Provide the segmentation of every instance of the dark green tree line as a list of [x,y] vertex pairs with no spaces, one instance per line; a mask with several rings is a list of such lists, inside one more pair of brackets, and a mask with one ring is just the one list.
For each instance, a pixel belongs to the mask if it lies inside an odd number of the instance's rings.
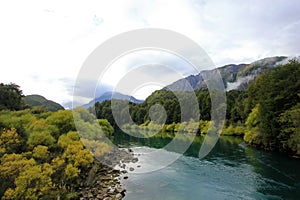
[[23,98],[23,94],[22,91],[19,86],[13,83],[7,84],[0,83],[0,110],[6,110],[4,109],[11,110],[19,110],[23,108],[24,107],[24,103],[22,99]]

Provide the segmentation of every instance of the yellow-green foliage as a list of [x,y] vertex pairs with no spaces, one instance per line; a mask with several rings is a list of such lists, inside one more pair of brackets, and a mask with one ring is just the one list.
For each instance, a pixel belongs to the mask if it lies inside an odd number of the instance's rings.
[[258,115],[259,113],[259,109],[260,105],[258,103],[252,110],[247,119],[245,125],[246,123],[246,129],[244,137],[244,141],[247,143],[252,144],[257,144],[261,142],[261,135],[258,127],[260,123]]
[[244,137],[244,141],[249,144],[257,144],[259,140],[258,140],[260,136],[260,133],[258,131],[252,130],[246,130]]
[[108,121],[109,120],[103,119],[99,119],[98,121],[100,126],[102,130],[105,134],[105,135],[110,136],[112,136],[114,131],[114,129],[110,124]]
[[56,112],[55,112],[46,119],[46,121],[48,124],[56,126],[61,134],[67,133],[67,132],[76,130],[75,127],[72,111],[68,110],[60,110]]
[[50,164],[46,163],[45,164],[39,165],[35,165],[21,172],[20,175],[16,178],[15,183],[16,187],[14,189],[10,188],[5,192],[3,199],[32,199],[36,200],[46,196],[47,195],[54,189],[54,186],[52,182],[51,175],[53,174],[53,170]]
[[278,135],[278,139],[281,141],[282,147],[285,150],[289,149],[294,152],[297,156],[300,156],[300,103],[297,104],[297,105],[286,111],[280,116],[280,124],[282,127],[280,134]]
[[[83,142],[93,148],[96,155],[102,155],[106,153],[110,150],[110,146],[103,142],[95,139],[103,137],[103,131],[112,134],[113,129],[107,120],[89,120],[93,117],[85,110],[80,109],[80,117],[79,122],[83,125],[80,133],[87,137],[81,140],[78,133],[75,129],[72,111],[59,111],[52,113],[47,112],[46,114],[41,110],[38,112],[29,109],[20,111],[0,111],[0,189],[0,196],[4,199],[57,199],[58,196],[64,200],[70,194],[75,198],[74,191],[84,179],[94,160],[93,154],[83,145]],[[102,133],[100,128],[99,123],[102,127]]]
[[50,154],[49,150],[48,152],[48,148],[47,146],[39,145],[37,146],[33,149],[33,153],[32,154],[33,158],[38,159],[45,161],[46,161]]
[[151,137],[155,134],[160,134],[160,136],[168,135],[174,137],[175,133],[180,132],[178,133],[185,134],[198,134],[199,132],[202,134],[207,134],[208,131],[214,129],[213,125],[211,121],[205,121],[201,120],[197,122],[192,119],[190,121],[186,122],[179,123],[163,124],[157,124],[151,121],[147,121],[147,123],[142,124],[139,126],[135,125],[137,124],[130,125],[132,124],[124,124],[121,128],[129,132],[133,135],[142,135],[147,137]]
[[[104,120],[100,122],[91,114],[86,110],[83,108],[77,108],[73,111],[74,116],[74,120],[76,120],[76,128],[78,132],[80,137],[83,138],[91,140],[100,140],[104,137],[106,137],[106,133],[108,136],[111,132],[103,132],[106,131],[110,131],[112,127],[111,126],[106,124],[105,120]],[[102,129],[99,123],[105,123],[104,129]]]
[[48,131],[44,131],[46,132],[32,132],[29,136],[27,143],[28,147],[30,150],[39,145],[43,145],[51,147],[53,147],[55,140],[52,136]]
[[228,135],[237,136],[244,136],[246,129],[246,127],[242,126],[237,126],[229,125],[229,126],[223,129],[221,133],[223,135],[225,135],[230,136]]
[[259,109],[260,105],[258,103],[252,110],[250,114],[249,114],[245,124],[246,124],[246,125],[248,129],[255,128],[259,125],[260,121],[259,120],[258,113],[259,115]]
[[178,127],[178,132],[185,133],[192,133],[196,134],[199,128],[199,122],[195,122],[192,118],[191,120],[187,122],[183,122],[179,124],[181,125]]
[[1,157],[0,162],[1,163],[0,168],[0,177],[5,180],[14,183],[16,177],[17,178],[18,177],[20,173],[30,168],[36,164],[35,160],[32,158],[29,159],[20,154],[17,154],[13,153],[11,154],[5,154],[5,155]]
[[204,135],[208,133],[209,128],[211,124],[211,122],[210,121],[206,121],[200,120],[199,123],[199,128],[201,135]]
[[85,147],[87,149],[97,158],[102,156],[111,150],[112,146],[105,142],[104,141],[90,140],[82,138],[81,140]]
[[21,143],[21,138],[18,133],[17,133],[15,128],[10,128],[12,129],[4,129],[1,135],[0,136],[0,156],[4,154],[5,153],[10,153],[14,152],[19,151]]
[[74,179],[78,177],[80,172],[80,169],[79,169],[71,164],[68,164],[65,169],[65,174],[68,180],[70,180]]
[[171,124],[166,125],[165,131],[166,130],[168,132],[174,132],[175,131],[176,123],[174,122]]
[[33,123],[36,121],[36,116],[32,114],[30,110],[23,110],[19,111],[0,111],[0,122],[1,122],[0,126],[1,129],[6,128],[10,129],[11,128],[15,128],[18,133],[23,135],[23,134],[27,133],[26,129]]

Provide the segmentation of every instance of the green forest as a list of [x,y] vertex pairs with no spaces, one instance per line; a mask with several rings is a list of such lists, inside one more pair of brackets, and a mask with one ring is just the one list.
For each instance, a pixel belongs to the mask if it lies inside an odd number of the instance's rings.
[[[129,103],[129,111],[134,124],[125,117],[126,111],[122,109],[129,102],[120,100],[106,101],[99,103],[88,109],[78,108],[72,110],[65,110],[49,111],[45,106],[28,107],[24,102],[24,96],[18,85],[12,84],[0,84],[0,196],[4,199],[70,199],[78,197],[78,188],[87,178],[89,172],[95,161],[95,157],[100,157],[110,151],[110,146],[102,140],[105,136],[113,137],[115,130],[119,129],[112,114],[113,109],[117,110],[123,128],[140,132],[159,131],[161,135],[173,136],[177,134],[187,134],[194,132],[200,135],[205,135],[209,130],[208,128],[211,124],[211,101],[209,91],[205,89],[195,91],[200,111],[200,121],[188,120],[181,123],[181,114],[180,105],[173,91],[163,89],[154,92],[141,104]],[[260,76],[244,91],[234,90],[227,92],[226,123],[220,135],[230,135],[244,138],[245,143],[263,149],[283,152],[290,156],[300,157],[300,63],[292,59],[288,64],[277,67]],[[156,104],[163,106],[166,112],[166,123],[161,126],[159,116],[150,122],[149,109]],[[193,92],[176,92],[188,99]],[[196,112],[191,109],[183,112],[191,113]],[[78,127],[74,122],[74,116],[80,126]],[[92,115],[96,112],[97,119]],[[99,123],[102,129],[98,129]]]
[[[247,144],[263,149],[284,152],[292,156],[300,157],[300,63],[295,60],[290,60],[288,64],[283,65],[270,69],[250,84],[246,90],[233,90],[226,92],[227,101],[226,114],[226,120],[224,128],[220,134],[225,135],[234,135],[242,137]],[[153,92],[142,104],[137,104],[129,103],[129,108],[130,115],[134,123],[127,119],[125,106],[129,102],[119,100],[107,101],[100,103],[97,102],[94,107],[90,108],[90,112],[96,112],[97,118],[106,118],[114,128],[119,129],[112,114],[112,110],[119,110],[117,118],[124,120],[120,122],[123,128],[136,132],[154,131],[161,130],[160,133],[165,134],[172,135],[176,132],[188,133],[197,131],[198,134],[206,134],[211,121],[211,101],[209,91],[205,89],[190,92],[171,91],[164,89]],[[200,113],[200,121],[185,121],[180,124],[181,118],[181,113],[180,104],[177,99],[178,94],[189,99],[194,92],[197,97]],[[151,121],[149,115],[149,109],[155,104],[160,104],[165,110],[167,115],[165,124],[161,127],[155,120],[160,121],[159,116]],[[184,110],[184,112],[192,113],[195,110]]]

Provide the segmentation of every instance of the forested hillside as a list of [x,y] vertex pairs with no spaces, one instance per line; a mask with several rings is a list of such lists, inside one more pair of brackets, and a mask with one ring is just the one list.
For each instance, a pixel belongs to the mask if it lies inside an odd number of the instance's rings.
[[[78,198],[78,192],[95,162],[95,157],[101,157],[111,150],[109,145],[104,142],[103,137],[113,136],[114,130],[119,128],[111,112],[115,109],[123,127],[139,134],[146,134],[150,131],[160,131],[160,136],[174,137],[176,133],[181,134],[197,133],[206,135],[209,131],[214,131],[211,119],[211,102],[209,90],[205,89],[187,92],[181,91],[176,92],[164,89],[156,91],[140,104],[136,104],[122,100],[106,101],[96,104],[88,110],[96,115],[99,120],[95,120],[92,114],[82,108],[78,108],[72,111],[64,110],[53,112],[49,111],[43,107],[33,107],[29,109],[25,109],[22,92],[17,84],[0,84],[0,112],[0,196],[4,199],[67,199]],[[288,64],[274,68],[265,72],[265,74],[256,78],[245,91],[234,90],[226,92],[227,100],[227,108],[225,125],[221,134],[243,136],[245,143],[264,149],[280,151],[296,157],[300,157],[300,63],[292,59]],[[188,103],[195,93],[200,111],[200,120],[196,121],[192,119],[182,121],[181,115],[194,116],[196,111],[191,108],[182,109],[177,97],[183,97]],[[165,125],[159,126],[164,116],[157,115],[150,121],[149,111],[152,106],[159,104],[165,108],[166,120]],[[128,119],[125,108],[129,103],[129,111],[134,124]],[[80,126],[75,127],[74,116]],[[100,123],[102,129],[96,129]]]
[[23,100],[26,108],[30,108],[38,106],[46,107],[45,108],[50,111],[64,110],[64,107],[57,103],[53,101],[49,100],[44,97],[40,95],[26,95],[28,96],[24,96]]
[[43,107],[44,110],[53,111],[62,110],[65,108],[64,107],[57,103],[53,101],[49,100],[42,96],[38,95],[29,95],[25,96],[19,86],[13,83],[7,84],[0,83],[0,110],[19,110],[27,108],[31,108],[39,106],[39,107]]
[[207,76],[209,74],[213,74],[217,70],[220,74],[222,78],[225,87],[227,91],[234,89],[245,90],[249,84],[251,82],[258,76],[263,74],[267,71],[277,67],[279,63],[287,61],[287,57],[281,56],[277,56],[275,57],[270,57],[259,60],[249,64],[238,64],[240,65],[233,64],[229,64],[215,69],[202,71],[196,75],[191,75],[185,78],[179,80],[165,87],[165,88],[169,89],[173,91],[190,91],[192,87],[192,89],[196,90],[203,89],[207,87],[205,81],[203,77]]
[[299,110],[300,102],[300,64],[296,61],[291,61],[290,63],[284,66],[277,68],[270,72],[258,78],[248,89],[248,107],[252,109],[251,113],[248,116],[246,123],[248,129],[245,135],[245,141],[251,144],[261,146],[268,149],[277,149],[285,151],[292,151],[300,156],[300,114]]
[[[300,112],[299,108],[300,100],[300,63],[295,60],[291,60],[288,64],[267,70],[253,82],[249,86],[245,91],[233,90],[226,92],[227,102],[226,122],[222,134],[244,136],[245,143],[261,148],[272,150],[284,151],[292,155],[300,156],[300,126],[299,122]],[[149,110],[153,105],[158,104],[163,106],[167,114],[166,123],[161,132],[177,132],[181,121],[181,112],[194,112],[194,110],[181,110],[180,105],[175,94],[180,94],[188,98],[194,92],[175,91],[170,91],[166,89],[153,92],[142,104],[137,104],[129,103],[129,108],[132,120],[139,126],[130,123],[126,116],[125,105],[129,102],[119,101],[115,101],[112,105],[111,101],[106,101],[102,103],[96,103],[94,107],[90,108],[91,112],[95,110],[98,118],[105,118],[116,128],[118,128],[112,114],[112,110],[118,110],[118,118],[123,119],[121,125],[133,129],[155,129],[155,119],[150,123]],[[203,89],[194,91],[197,97],[200,113],[200,121],[190,123],[194,125],[188,126],[189,121],[183,122],[192,130],[196,124],[199,134],[206,133],[209,124],[211,119],[211,102],[210,95],[207,89]],[[184,129],[188,132],[188,128]]]

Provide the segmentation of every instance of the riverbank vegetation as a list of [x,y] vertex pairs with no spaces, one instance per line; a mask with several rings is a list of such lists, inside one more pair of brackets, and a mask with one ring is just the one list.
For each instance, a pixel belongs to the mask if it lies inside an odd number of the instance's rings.
[[[70,199],[79,197],[78,188],[82,188],[95,162],[95,158],[102,158],[112,148],[107,138],[114,137],[114,133],[121,127],[139,138],[156,136],[155,141],[160,137],[171,139],[179,135],[178,139],[182,140],[187,139],[183,135],[195,134],[204,135],[210,132],[215,133],[214,124],[211,120],[211,103],[210,94],[207,89],[198,90],[194,92],[174,92],[164,89],[156,91],[140,104],[129,103],[129,107],[126,111],[128,102],[120,100],[106,101],[96,104],[88,110],[79,107],[73,111],[66,110],[60,110],[53,112],[48,111],[46,107],[28,107],[24,104],[22,91],[16,84],[0,84],[0,196],[4,199],[53,199]],[[245,91],[234,90],[226,92],[227,100],[225,128],[217,134],[241,136],[246,143],[264,149],[281,151],[293,156],[300,156],[300,63],[292,59],[288,64],[280,66],[268,71],[251,83]],[[188,102],[192,99],[192,95],[196,95],[200,113],[200,120],[194,120],[192,117],[182,121],[181,116],[196,116],[197,112],[191,107],[182,108],[177,98],[179,96]],[[166,110],[160,114],[150,117],[149,110],[158,103]],[[97,119],[90,113],[96,113]],[[129,111],[131,119],[126,115]],[[119,119],[118,124],[114,117]]]
[[[80,188],[83,188],[91,168],[96,165],[95,156],[101,156],[109,151],[108,145],[99,140],[95,145],[102,150],[95,149],[95,155],[83,145],[93,143],[96,138],[101,138],[101,131],[109,135],[114,130],[106,120],[101,120],[90,122],[87,119],[92,119],[92,115],[85,109],[79,109],[74,112],[78,123],[80,124],[81,132],[79,133],[75,126],[73,112],[68,110],[61,110],[54,112],[50,112],[44,107],[37,107],[30,109],[24,109],[22,99],[22,91],[14,84],[6,85],[2,84],[0,89],[6,92],[1,93],[0,130],[0,196],[4,199],[70,199],[79,198]],[[92,123],[100,123],[104,128],[95,135],[89,134],[84,129],[95,132],[95,128]],[[16,100],[12,102],[8,101],[2,101],[2,99],[9,99],[10,97]],[[80,133],[84,136],[84,141],[80,140]]]
[[[300,64],[297,60],[292,60],[288,63],[271,69],[251,83],[245,91],[233,90],[226,92],[227,101],[225,126],[220,134],[227,135],[243,136],[245,143],[264,149],[271,150],[282,151],[295,156],[300,156],[300,120],[299,116],[300,98]],[[119,124],[125,129],[137,134],[152,135],[148,132],[155,132],[159,131],[162,134],[174,135],[178,132],[185,134],[187,133],[206,134],[211,123],[211,101],[209,91],[205,89],[189,92],[171,91],[164,89],[152,93],[142,104],[137,104],[129,103],[129,111],[132,122],[128,117],[126,107],[127,102],[119,100],[107,101],[101,103],[97,103],[89,110],[96,113],[97,117],[106,119],[117,129]],[[193,110],[181,110],[179,101],[177,99],[178,96],[185,96],[188,102],[194,92],[196,96],[200,112],[200,121],[188,120],[181,122],[181,118],[182,112],[191,113],[196,112]],[[165,124],[155,123],[155,120],[160,121],[159,116],[152,121],[149,112],[150,108],[159,103],[165,110],[166,115],[165,120]],[[113,110],[118,110],[117,119],[122,119],[117,125],[113,115]]]

